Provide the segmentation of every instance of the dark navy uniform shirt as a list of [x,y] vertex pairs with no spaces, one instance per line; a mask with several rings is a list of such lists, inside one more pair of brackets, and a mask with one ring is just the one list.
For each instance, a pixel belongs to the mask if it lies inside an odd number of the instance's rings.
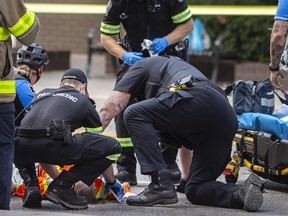
[[157,56],[153,57],[147,58],[137,62],[133,65],[116,85],[113,90],[119,91],[126,92],[131,94],[131,98],[146,99],[152,98],[158,96],[160,92],[170,95],[172,94],[176,94],[182,97],[180,92],[184,93],[182,91],[172,92],[167,89],[173,83],[178,80],[191,75],[197,80],[202,80],[209,81],[200,71],[191,65],[180,59],[176,57],[170,56],[168,57]]
[[33,128],[37,128],[49,127],[53,120],[65,120],[65,123],[71,126],[72,131],[78,128],[82,127],[93,128],[97,128],[102,126],[99,115],[96,110],[94,101],[83,95],[79,91],[72,87],[68,86],[64,86],[57,89],[45,89],[39,92],[36,96],[32,103],[34,103],[30,111],[26,114],[21,123],[21,127]]
[[151,40],[165,36],[174,30],[178,24],[181,24],[192,18],[192,14],[185,0],[114,0],[109,0],[106,13],[101,23],[101,27],[100,29],[101,33],[111,35],[116,35],[120,33],[120,23],[122,23],[125,30],[128,42],[132,51],[140,52],[142,48],[141,45],[144,39],[149,39]]

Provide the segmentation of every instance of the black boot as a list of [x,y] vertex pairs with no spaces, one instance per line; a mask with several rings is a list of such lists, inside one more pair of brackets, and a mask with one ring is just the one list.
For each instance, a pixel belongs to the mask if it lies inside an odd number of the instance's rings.
[[161,205],[177,203],[178,199],[176,191],[172,181],[171,180],[171,175],[169,171],[167,170],[160,170],[162,171],[155,172],[151,174],[152,181],[145,190],[136,196],[134,196],[128,197],[126,201],[128,205],[141,206],[152,206],[158,204],[163,204]]
[[79,180],[74,175],[67,171],[63,170],[57,178],[49,184],[48,188],[44,196],[46,199],[56,204],[59,204],[66,208],[75,210],[84,209],[88,208],[87,202],[85,198],[81,196],[77,195],[72,186]]
[[243,186],[240,190],[235,191],[233,195],[232,200],[233,207],[238,208],[243,208],[243,207],[249,212],[254,212],[258,210],[261,206],[263,202],[263,196],[261,191],[262,187],[261,179],[260,178],[257,174],[253,173],[252,173],[245,182]]
[[23,199],[23,207],[32,208],[37,208],[41,207],[42,198],[41,195],[40,188],[38,184],[38,179],[36,175],[35,165],[33,163],[33,165],[26,167],[18,167],[19,171],[20,174],[24,181],[25,187],[24,195],[22,201]]
[[181,178],[181,172],[176,162],[172,163],[174,164],[166,164],[167,169],[170,171],[171,175],[171,179],[174,184],[178,184],[180,182]]

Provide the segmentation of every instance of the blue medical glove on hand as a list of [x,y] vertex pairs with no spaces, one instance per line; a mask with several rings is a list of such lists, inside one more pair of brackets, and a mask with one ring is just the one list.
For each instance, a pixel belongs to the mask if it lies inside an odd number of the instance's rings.
[[161,37],[163,38],[156,38],[153,40],[151,46],[150,44],[149,50],[153,52],[151,53],[155,54],[153,55],[158,54],[164,50],[169,44],[168,39],[167,41],[166,37]]
[[138,52],[126,52],[122,55],[121,59],[123,62],[129,65],[131,65],[138,61],[143,59],[142,55],[143,55],[142,53]]

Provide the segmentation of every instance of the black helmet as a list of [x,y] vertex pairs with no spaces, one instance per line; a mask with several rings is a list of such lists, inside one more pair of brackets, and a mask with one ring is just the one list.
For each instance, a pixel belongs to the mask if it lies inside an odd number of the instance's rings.
[[32,45],[27,46],[23,45],[22,48],[19,49],[17,53],[17,64],[20,65],[24,64],[36,70],[38,70],[43,64],[46,65],[49,63],[48,54],[46,50],[40,45],[35,43],[30,44]]

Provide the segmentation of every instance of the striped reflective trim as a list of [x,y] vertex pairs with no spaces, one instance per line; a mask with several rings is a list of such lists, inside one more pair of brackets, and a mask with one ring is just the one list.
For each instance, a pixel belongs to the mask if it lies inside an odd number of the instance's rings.
[[117,138],[118,142],[119,141],[122,148],[129,147],[133,147],[133,142],[132,144],[131,138]]
[[181,23],[191,18],[192,16],[192,14],[189,8],[186,9],[186,10],[181,13],[178,14],[174,16],[172,16],[173,23],[178,24],[176,23]]
[[2,27],[0,27],[0,41],[4,41],[8,40],[11,34],[10,33],[8,30]]
[[16,93],[15,80],[0,80],[0,94],[14,94]]
[[114,161],[118,160],[118,158],[119,158],[121,154],[112,154],[114,155],[110,155],[106,157],[108,159]]
[[274,107],[275,102],[274,98],[270,99],[266,98],[261,98],[261,106],[272,107]]
[[94,128],[85,128],[86,133],[87,132],[96,133],[102,133],[103,131],[103,129],[101,125],[100,127]]
[[116,34],[120,33],[121,26],[119,25],[112,25],[106,24],[102,22],[101,23],[100,31],[107,34]]
[[20,36],[26,32],[33,24],[35,20],[35,14],[33,12],[27,11],[18,21],[15,25],[10,28],[9,29],[10,32],[17,37],[18,36]]

